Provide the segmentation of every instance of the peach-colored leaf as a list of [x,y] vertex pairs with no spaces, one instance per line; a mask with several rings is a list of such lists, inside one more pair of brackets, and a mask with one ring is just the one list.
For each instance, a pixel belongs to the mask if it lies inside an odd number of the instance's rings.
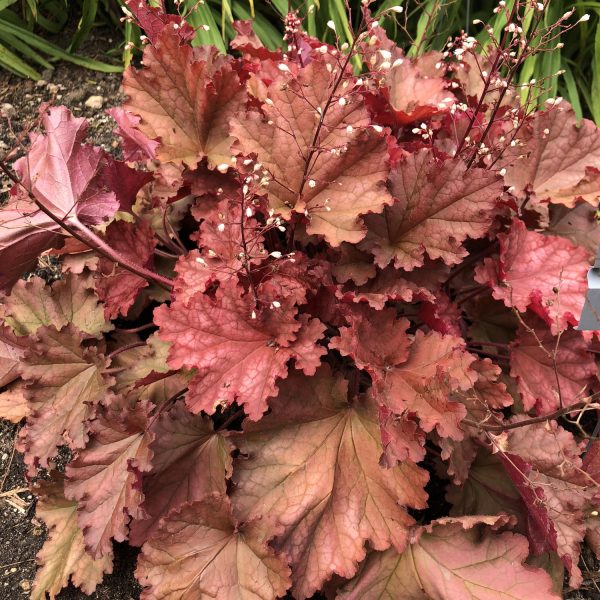
[[49,531],[48,537],[36,557],[38,567],[30,600],[46,600],[47,594],[54,600],[62,589],[71,581],[73,585],[81,589],[84,594],[91,595],[102,580],[104,575],[112,572],[113,559],[112,552],[98,559],[93,559],[85,550],[82,532],[77,522],[76,503],[65,499],[63,491],[63,476],[56,476],[53,480],[41,482],[37,490],[38,498],[35,514],[43,520]]
[[344,588],[338,598],[346,600],[465,600],[559,600],[560,596],[552,592],[552,580],[544,570],[527,566],[523,564],[529,553],[527,541],[523,536],[509,532],[496,533],[493,529],[499,519],[502,524],[502,517],[481,517],[461,519],[441,519],[420,530],[414,542],[400,555],[391,549],[384,553],[372,553],[361,569],[359,575]]
[[128,536],[128,525],[130,518],[139,518],[145,515],[141,505],[143,498],[141,487],[141,474],[150,470],[150,452],[148,445],[154,435],[147,430],[149,405],[140,403],[131,408],[117,404],[103,411],[91,425],[91,436],[88,444],[68,466],[66,472],[68,478],[65,483],[65,497],[78,502],[78,522],[84,534],[86,549],[95,559],[111,552],[112,546],[111,540],[124,541]]
[[[364,227],[359,217],[370,212],[379,212],[391,199],[384,185],[388,172],[385,136],[369,127],[369,117],[362,101],[356,96],[350,101],[328,103],[329,96],[333,93],[336,79],[327,69],[325,62],[314,60],[292,77],[281,73],[268,88],[269,102],[262,105],[262,114],[251,112],[232,121],[232,133],[238,140],[237,145],[243,154],[256,154],[260,162],[269,174],[268,195],[272,209],[287,216],[292,210],[308,217],[307,231],[311,234],[323,235],[331,245],[338,246],[343,242],[357,242],[365,236]],[[336,98],[343,92],[337,91]]]
[[153,44],[146,47],[143,58],[144,68],[139,70],[129,69],[124,76],[124,89],[129,98],[125,103],[124,108],[142,118],[137,128],[148,137],[160,141],[155,155],[159,160],[193,168],[204,158],[208,159],[211,168],[231,162],[230,146],[233,141],[229,134],[229,120],[242,109],[245,98],[244,90],[231,64],[231,60],[219,55],[216,48],[193,49],[189,44],[183,43],[172,27],[165,27]]
[[136,572],[136,576],[144,588],[141,600],[156,600],[168,598],[178,598],[182,600],[207,600],[214,598],[221,600],[275,600],[284,595],[290,584],[289,569],[285,562],[269,547],[260,522],[241,522],[232,515],[230,502],[227,496],[212,494],[174,511],[161,521],[158,529],[143,547]]
[[383,213],[365,217],[369,233],[360,246],[372,252],[378,265],[384,267],[391,262],[398,268],[411,270],[424,264],[425,255],[434,260],[440,258],[448,265],[459,264],[468,253],[461,244],[468,238],[481,238],[488,232],[495,213],[495,208],[502,191],[502,183],[499,177],[487,169],[470,169],[467,174],[465,162],[458,160],[438,161],[431,151],[424,149],[405,157],[390,174],[391,192],[395,202],[384,209]]
[[353,576],[359,562],[365,555],[365,541],[378,550],[392,545],[401,552],[408,542],[408,528],[414,522],[404,507],[424,507],[426,495],[423,489],[428,475],[408,460],[388,470],[378,466],[382,452],[376,404],[367,398],[357,399],[350,405],[347,399],[347,384],[340,375],[333,376],[328,367],[322,366],[313,378],[295,372],[282,383],[278,397],[271,402],[272,412],[257,423],[246,423],[245,432],[236,442],[242,454],[234,467],[234,510],[242,520],[273,519],[282,529],[272,544],[291,562],[294,596],[299,599],[310,597],[334,572],[346,578]]

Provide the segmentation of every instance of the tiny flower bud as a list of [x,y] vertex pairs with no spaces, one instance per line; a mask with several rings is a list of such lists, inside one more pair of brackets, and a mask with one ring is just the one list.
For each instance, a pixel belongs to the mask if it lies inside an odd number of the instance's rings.
[[372,125],[372,127],[377,133],[381,133],[383,131],[383,127],[378,125]]
[[316,184],[315,180],[311,179],[309,179],[308,184],[310,188],[315,188]]
[[225,229],[225,224],[223,223],[219,223],[217,227],[217,229],[219,232],[223,232]]
[[226,163],[222,163],[217,166],[217,170],[221,173],[225,174],[228,170],[230,165]]
[[590,14],[586,13],[579,19],[579,22],[585,22],[589,20],[590,18]]
[[270,256],[274,258],[278,259],[282,257],[282,253],[279,251],[274,251],[270,253]]
[[332,19],[327,22],[327,27],[334,31],[335,33],[336,29],[335,24]]
[[402,13],[404,9],[403,8],[402,6],[395,5],[397,6],[391,6],[390,10],[398,14]]

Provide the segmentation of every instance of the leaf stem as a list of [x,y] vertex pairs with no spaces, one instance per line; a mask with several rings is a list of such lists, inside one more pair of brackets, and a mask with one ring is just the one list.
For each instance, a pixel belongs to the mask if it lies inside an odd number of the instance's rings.
[[36,205],[41,211],[76,239],[105,257],[119,265],[125,269],[147,280],[153,281],[159,285],[170,291],[174,287],[171,280],[135,263],[112,248],[100,237],[84,225],[75,219],[68,221],[57,216],[36,199],[32,192],[26,188],[20,180],[15,176],[4,162],[0,160],[0,169],[13,183],[22,187],[26,192],[28,196]]
[[589,400],[586,400],[557,410],[550,414],[538,417],[534,417],[526,420],[514,423],[510,423],[499,425],[494,425],[482,423],[468,419],[463,419],[461,423],[487,431],[501,433],[505,431],[556,419],[569,413],[585,408],[600,408],[600,405],[594,405],[590,404]]

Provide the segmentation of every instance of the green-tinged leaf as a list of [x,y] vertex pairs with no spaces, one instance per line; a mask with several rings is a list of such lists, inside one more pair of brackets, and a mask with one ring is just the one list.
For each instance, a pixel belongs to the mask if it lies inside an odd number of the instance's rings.
[[71,581],[75,587],[79,587],[86,594],[92,594],[102,580],[105,573],[111,573],[113,560],[112,552],[96,560],[85,552],[83,534],[77,522],[77,503],[64,499],[62,476],[56,476],[52,481],[43,481],[37,491],[39,497],[36,509],[36,515],[43,520],[49,530],[49,534],[43,546],[37,555],[36,560],[39,566],[33,585],[31,600],[45,600],[48,593],[52,599]]

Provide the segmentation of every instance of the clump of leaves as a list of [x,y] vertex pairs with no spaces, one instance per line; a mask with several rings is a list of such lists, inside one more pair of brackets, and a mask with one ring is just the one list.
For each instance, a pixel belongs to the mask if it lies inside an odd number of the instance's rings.
[[[123,162],[85,143],[86,123],[61,107],[42,108],[43,132],[33,134],[28,154],[2,170],[14,181],[9,202],[0,211],[3,302],[0,307],[0,413],[15,422],[25,419],[18,443],[33,478],[43,466],[52,476],[39,484],[39,514],[48,526],[33,598],[54,597],[69,580],[89,594],[112,567],[112,540],[141,547],[136,574],[146,598],[274,599],[283,596],[375,599],[560,598],[564,569],[573,588],[582,584],[578,555],[584,538],[599,553],[600,444],[586,439],[598,388],[596,333],[576,330],[592,255],[579,223],[592,222],[600,183],[600,135],[589,121],[577,126],[572,109],[557,99],[535,114],[520,105],[508,67],[530,50],[513,14],[491,69],[469,60],[470,38],[455,41],[458,51],[408,58],[389,40],[365,8],[351,48],[325,45],[307,36],[290,16],[286,52],[265,50],[245,23],[236,24],[235,58],[189,44],[193,31],[178,18],[134,2],[129,5],[149,37],[142,68],[125,73],[125,106],[111,112],[122,140]],[[18,279],[45,251],[60,256],[63,276],[51,286],[36,278]],[[63,475],[53,463],[62,445],[74,454]],[[371,70],[357,76],[350,67],[356,53]],[[447,495],[428,498],[428,482]]]

